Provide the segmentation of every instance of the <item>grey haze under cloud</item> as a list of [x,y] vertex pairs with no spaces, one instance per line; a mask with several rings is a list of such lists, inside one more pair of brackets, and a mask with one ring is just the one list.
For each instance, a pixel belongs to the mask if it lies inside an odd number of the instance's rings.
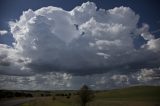
[[[151,81],[153,76],[159,73],[160,61],[160,38],[155,39],[153,35],[149,31],[149,25],[143,23],[142,27],[138,27],[138,23],[140,16],[128,7],[117,7],[107,10],[97,8],[95,4],[91,2],[88,2],[76,7],[70,11],[66,11],[60,8],[50,6],[41,8],[35,11],[30,9],[22,14],[19,20],[8,22],[15,41],[12,48],[4,44],[0,44],[0,72],[1,76],[9,75],[3,79],[7,78],[13,75],[20,75],[14,79],[21,78],[27,82],[30,82],[40,86],[38,81],[41,80],[44,82],[46,81],[38,76],[53,76],[52,82],[47,80],[49,88],[53,88],[54,84],[52,83],[60,84],[59,82],[63,82],[61,79],[66,80],[62,77],[56,82],[56,74],[63,75],[73,76],[69,77],[69,81],[62,83],[59,86],[74,88],[73,85],[77,86],[81,85],[86,77],[90,76],[88,84],[92,86],[101,85],[100,87],[105,88],[107,84],[111,87],[115,87],[125,82],[126,85],[143,83],[143,81],[147,82]],[[146,42],[137,48],[134,43],[135,37],[142,37]],[[153,70],[152,74],[149,74],[151,80],[145,80],[146,76],[140,75],[146,72],[142,70]],[[30,81],[29,77],[33,77],[34,81]],[[116,84],[108,84],[112,80]],[[156,84],[160,84],[158,80],[154,80]],[[97,81],[93,80],[96,75]],[[5,83],[0,84],[4,87]],[[131,76],[133,72],[135,76]],[[155,78],[159,79],[159,75]]]

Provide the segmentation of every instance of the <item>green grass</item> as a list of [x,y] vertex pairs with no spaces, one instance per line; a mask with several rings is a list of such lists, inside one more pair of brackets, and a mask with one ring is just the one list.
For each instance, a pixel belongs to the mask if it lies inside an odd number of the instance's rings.
[[76,104],[74,98],[67,99],[66,97],[56,97],[56,100],[52,100],[52,97],[39,97],[41,98],[37,98],[33,101],[28,102],[21,105],[22,106],[75,106]]
[[160,86],[136,86],[138,87],[133,87],[121,89],[114,90],[102,92],[96,94],[97,98],[112,99],[112,98],[115,99],[119,99],[123,100],[123,99],[127,100],[125,99],[130,100],[158,100],[159,102],[160,98]]
[[[119,89],[115,90],[105,91],[99,92],[95,94],[95,97],[93,101],[87,104],[89,105],[86,106],[160,106],[160,86],[155,87],[153,86],[138,86],[136,87],[132,87],[123,89]],[[56,96],[56,99],[54,100],[52,100],[52,97],[49,97],[37,98],[33,101],[26,103],[25,103],[20,106],[79,106],[77,102],[76,101],[76,96],[74,96],[72,95],[70,99],[65,98],[67,97]]]

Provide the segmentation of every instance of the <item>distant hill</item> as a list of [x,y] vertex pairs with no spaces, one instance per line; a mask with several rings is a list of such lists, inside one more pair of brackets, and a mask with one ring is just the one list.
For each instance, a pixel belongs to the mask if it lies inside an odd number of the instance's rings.
[[106,99],[106,98],[110,99],[114,99],[114,100],[116,99],[121,100],[125,99],[126,101],[126,99],[131,100],[160,100],[160,86],[136,86],[127,88],[119,89],[118,89],[106,91],[100,92],[96,94],[97,98],[99,98]]

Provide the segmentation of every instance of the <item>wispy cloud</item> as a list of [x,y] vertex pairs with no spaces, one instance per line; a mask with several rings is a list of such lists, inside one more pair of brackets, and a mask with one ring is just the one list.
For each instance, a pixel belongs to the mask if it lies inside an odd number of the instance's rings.
[[160,32],[160,29],[158,29],[150,32],[153,34],[155,34]]

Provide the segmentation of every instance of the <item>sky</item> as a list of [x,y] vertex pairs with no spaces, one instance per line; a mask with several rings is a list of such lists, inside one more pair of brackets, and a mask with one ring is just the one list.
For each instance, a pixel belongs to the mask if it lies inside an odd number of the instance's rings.
[[160,86],[160,16],[159,12],[160,8],[158,0],[88,0],[28,0],[1,0],[0,3],[0,76],[0,89],[38,90],[71,89],[79,89],[84,83],[93,89],[108,89],[119,88],[138,85],[149,85]]

